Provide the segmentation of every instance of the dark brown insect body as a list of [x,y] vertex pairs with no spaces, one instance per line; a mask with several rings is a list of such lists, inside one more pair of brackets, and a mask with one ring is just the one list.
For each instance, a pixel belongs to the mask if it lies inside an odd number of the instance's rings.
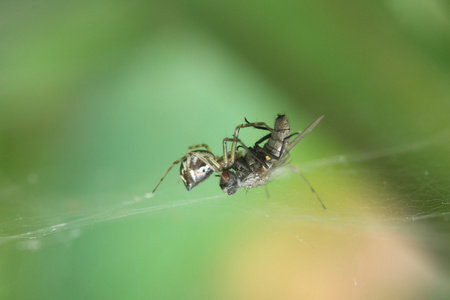
[[[296,132],[291,134],[289,123],[285,115],[278,115],[273,129],[263,122],[246,123],[237,126],[232,138],[225,138],[223,141],[223,156],[217,157],[214,155],[208,145],[204,144],[189,147],[186,155],[175,161],[163,176],[153,191],[154,192],[173,166],[181,161],[180,175],[187,189],[190,190],[198,184],[204,181],[214,172],[218,173],[220,177],[220,186],[223,192],[229,195],[234,194],[239,188],[253,188],[267,184],[274,170],[287,164],[290,150],[308,134],[321,120],[323,116],[320,117],[302,132]],[[238,137],[240,128],[251,127],[271,132],[256,142],[253,147],[247,147]],[[323,207],[325,207],[309,183],[300,172],[294,169],[308,185],[316,196]],[[227,143],[232,142],[231,150],[228,152]],[[238,147],[242,147],[245,151],[237,151]],[[260,144],[266,140],[266,142],[261,148]],[[200,150],[196,148],[206,148]]]
[[[254,147],[246,147],[246,151],[244,156],[238,158],[232,166],[228,170],[224,170],[220,183],[222,190],[230,195],[235,193],[239,188],[252,188],[264,185],[268,182],[274,170],[286,164],[289,157],[289,152],[322,118],[318,119],[303,132],[297,132],[291,135],[290,126],[288,121],[286,115],[278,115],[273,129],[268,129],[264,127],[255,127],[272,132],[255,143]],[[266,140],[267,141],[262,148],[259,144]],[[294,135],[299,135],[291,142],[290,140]]]

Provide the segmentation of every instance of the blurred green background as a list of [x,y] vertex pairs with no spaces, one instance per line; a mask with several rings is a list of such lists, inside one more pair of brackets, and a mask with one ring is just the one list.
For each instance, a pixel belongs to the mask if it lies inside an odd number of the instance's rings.
[[[0,299],[449,299],[449,286],[450,204],[450,4],[442,0],[322,1],[89,1],[1,1],[0,12]],[[178,166],[173,169],[153,196],[149,193],[173,161],[182,156],[189,145],[206,143],[220,155],[222,138],[231,136],[235,126],[247,120],[272,123],[278,112],[288,114],[293,131],[302,130],[323,113],[326,117],[292,152],[292,164],[303,171],[329,209],[324,212],[306,185],[289,169],[268,184],[267,192],[263,187],[227,196],[218,188],[218,179],[213,177],[188,193],[178,179]],[[242,130],[241,138],[250,145],[264,134],[258,130]]]

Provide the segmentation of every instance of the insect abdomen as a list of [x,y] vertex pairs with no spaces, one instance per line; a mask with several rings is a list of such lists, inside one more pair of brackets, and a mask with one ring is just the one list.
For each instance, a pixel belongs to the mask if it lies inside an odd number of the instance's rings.
[[280,158],[283,154],[281,152],[283,148],[283,143],[287,143],[290,142],[286,139],[290,134],[290,127],[289,122],[286,115],[278,115],[271,136],[263,148],[272,158]]

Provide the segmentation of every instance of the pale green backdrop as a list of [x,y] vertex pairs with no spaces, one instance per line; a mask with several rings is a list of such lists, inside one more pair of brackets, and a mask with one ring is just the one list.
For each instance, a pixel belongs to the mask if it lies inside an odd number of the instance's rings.
[[[86,1],[4,1],[0,3],[0,299],[449,299],[450,264],[447,256],[450,250],[450,158],[450,8],[446,1],[355,1]],[[178,166],[173,169],[153,196],[150,192],[172,162],[183,155],[189,145],[207,143],[219,156],[222,138],[231,136],[235,126],[247,120],[272,123],[278,113],[288,114],[293,131],[302,130],[323,113],[326,117],[292,152],[292,164],[303,171],[329,209],[324,212],[309,189],[298,176],[287,168],[264,188],[242,191],[230,197],[222,193],[214,176],[188,193],[178,178]],[[265,133],[259,130],[245,129],[240,137],[250,145]]]

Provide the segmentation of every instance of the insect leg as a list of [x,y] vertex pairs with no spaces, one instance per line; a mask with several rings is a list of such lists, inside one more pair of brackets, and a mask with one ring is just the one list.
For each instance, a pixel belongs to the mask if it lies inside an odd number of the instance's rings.
[[267,185],[264,185],[266,196],[267,199],[270,199],[270,195]]
[[258,145],[262,142],[270,138],[271,136],[271,134],[267,134],[267,135],[263,137],[254,144],[257,145]]
[[326,206],[324,204],[317,193],[316,192],[313,187],[302,173],[297,169],[291,165],[290,164],[286,164],[291,170],[298,174],[307,185],[310,189],[311,191],[316,197],[318,201],[324,210],[327,210]]

